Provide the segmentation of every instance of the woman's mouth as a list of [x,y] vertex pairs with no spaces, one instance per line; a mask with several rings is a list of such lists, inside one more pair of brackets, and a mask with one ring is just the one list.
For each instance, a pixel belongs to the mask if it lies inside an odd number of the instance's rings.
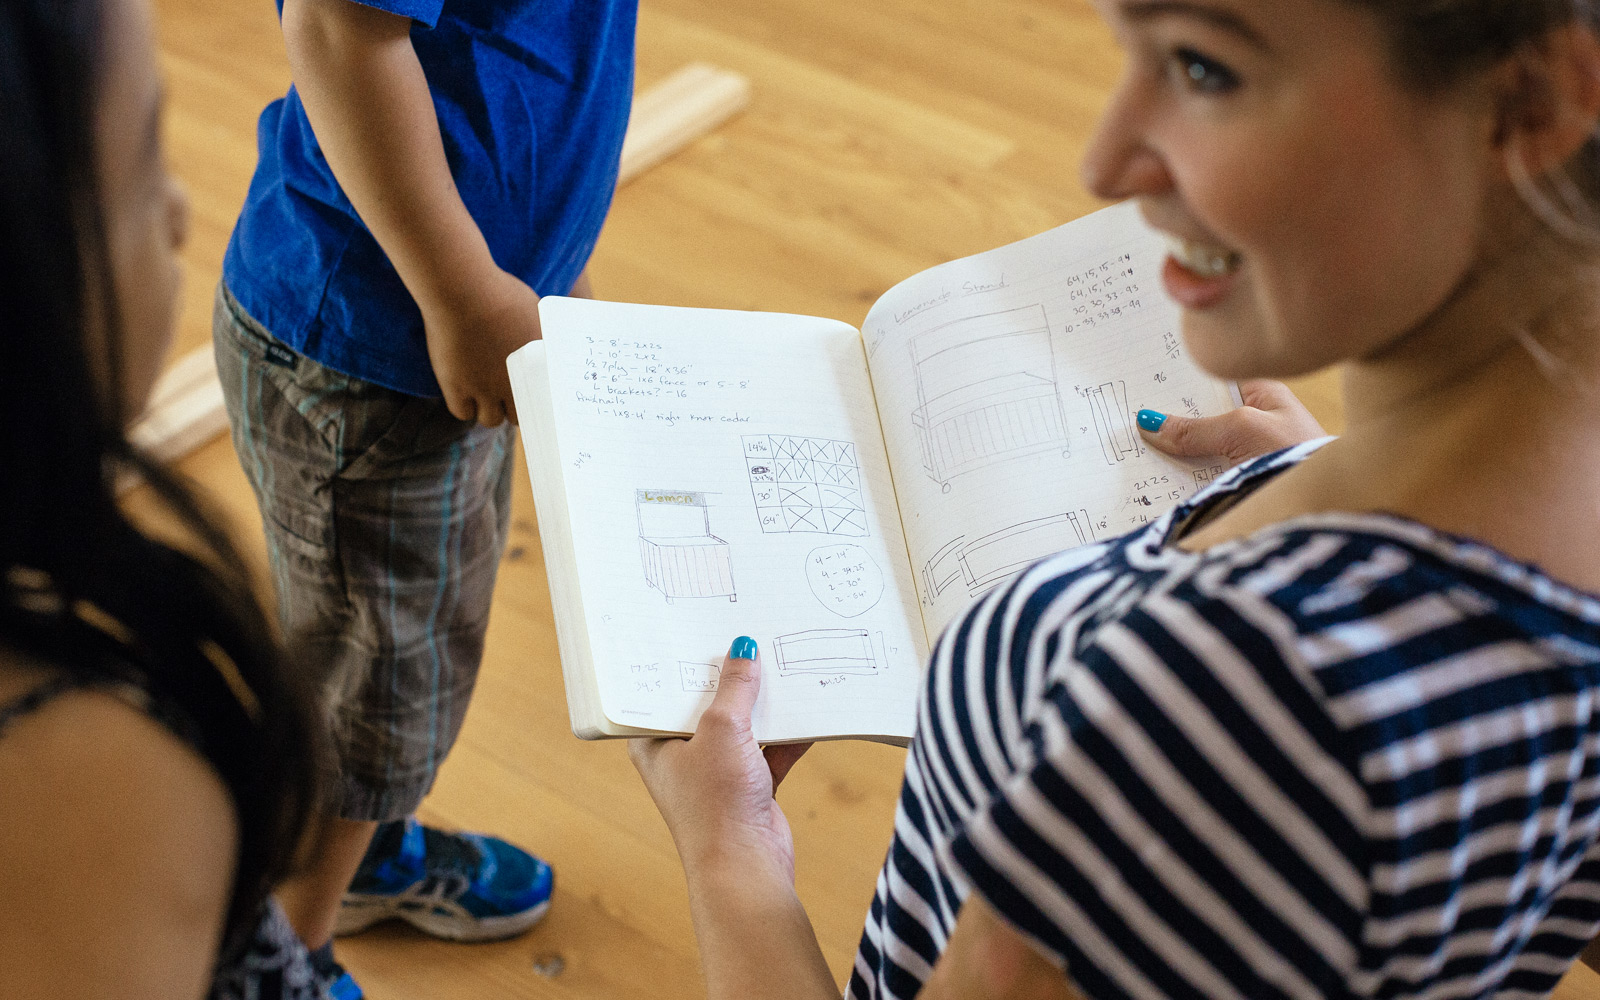
[[1240,255],[1236,252],[1167,235],[1169,255],[1163,269],[1163,282],[1169,295],[1180,305],[1189,309],[1203,309],[1218,303],[1230,289],[1241,262]]

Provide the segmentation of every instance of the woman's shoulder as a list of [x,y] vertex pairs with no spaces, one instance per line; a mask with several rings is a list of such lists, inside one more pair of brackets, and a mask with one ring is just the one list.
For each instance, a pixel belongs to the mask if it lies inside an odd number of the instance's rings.
[[[47,690],[0,731],[0,786],[4,791],[7,821],[0,830],[0,852],[16,879],[0,875],[0,939],[47,942],[57,933],[74,939],[112,920],[145,946],[166,946],[179,935],[205,934],[216,943],[230,891],[237,830],[231,800],[220,778],[196,751],[127,696],[72,680],[71,671],[21,654],[0,644],[0,714]],[[124,946],[108,939],[96,943],[121,954]]]
[[[8,821],[0,838],[0,854],[12,859],[25,850],[61,866],[97,855],[101,860],[121,855],[157,863],[182,861],[167,872],[177,893],[209,886],[220,873],[225,891],[232,865],[235,831],[232,804],[222,779],[198,752],[143,708],[134,693],[77,681],[68,669],[24,655],[0,642],[0,714],[9,714],[8,724],[0,729],[0,788],[4,788]],[[105,843],[83,842],[98,835],[107,838]]]
[[0,769],[14,768],[17,772],[0,783],[14,792],[47,778],[69,786],[88,787],[126,784],[172,786],[195,804],[217,803],[231,814],[224,784],[202,755],[153,715],[142,691],[124,683],[103,683],[65,666],[38,659],[0,642],[0,716],[6,723],[0,730]]
[[929,681],[933,687],[983,692],[996,703],[972,707],[1019,733],[1072,691],[1128,692],[1130,720],[1141,718],[1159,697],[1178,697],[1220,719],[1232,713],[1273,713],[1346,759],[1460,721],[1545,700],[1554,692],[1600,687],[1600,602],[1480,544],[1385,514],[1318,514],[1293,519],[1234,542],[1193,554],[1163,543],[1163,526],[1042,560],[981,600],[945,632]]

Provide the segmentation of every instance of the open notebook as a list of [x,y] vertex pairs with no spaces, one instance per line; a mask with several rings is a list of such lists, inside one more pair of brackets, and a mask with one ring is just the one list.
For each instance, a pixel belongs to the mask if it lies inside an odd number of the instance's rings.
[[936,635],[962,608],[1045,554],[1131,531],[1206,484],[1220,466],[1175,462],[1147,449],[1135,429],[1138,408],[1205,416],[1236,406],[1237,392],[1193,367],[1180,344],[1177,311],[1158,288],[1164,243],[1124,204],[1015,244],[921,272],[882,295],[859,331],[837,321],[801,316],[545,298],[540,307],[544,337],[509,358],[548,571],[573,730],[581,738],[691,732],[718,683],[723,655],[733,637],[748,634],[760,642],[763,686],[753,725],[763,742],[854,737],[909,741],[923,664]]

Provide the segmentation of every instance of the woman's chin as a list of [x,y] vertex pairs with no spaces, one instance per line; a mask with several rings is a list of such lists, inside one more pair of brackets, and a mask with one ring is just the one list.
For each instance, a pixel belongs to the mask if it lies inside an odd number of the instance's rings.
[[1274,344],[1252,324],[1210,310],[1203,312],[1184,311],[1181,328],[1183,341],[1191,361],[1201,369],[1218,378],[1234,381],[1261,378],[1282,380],[1310,374],[1326,366],[1326,362],[1309,357],[1300,358]]

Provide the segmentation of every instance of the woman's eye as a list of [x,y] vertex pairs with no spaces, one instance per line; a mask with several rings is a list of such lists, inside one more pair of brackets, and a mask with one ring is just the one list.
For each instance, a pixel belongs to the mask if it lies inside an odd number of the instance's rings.
[[1172,56],[1172,66],[1180,81],[1190,89],[1203,94],[1224,94],[1236,89],[1239,83],[1238,77],[1225,66],[1191,49],[1182,48],[1175,51]]

